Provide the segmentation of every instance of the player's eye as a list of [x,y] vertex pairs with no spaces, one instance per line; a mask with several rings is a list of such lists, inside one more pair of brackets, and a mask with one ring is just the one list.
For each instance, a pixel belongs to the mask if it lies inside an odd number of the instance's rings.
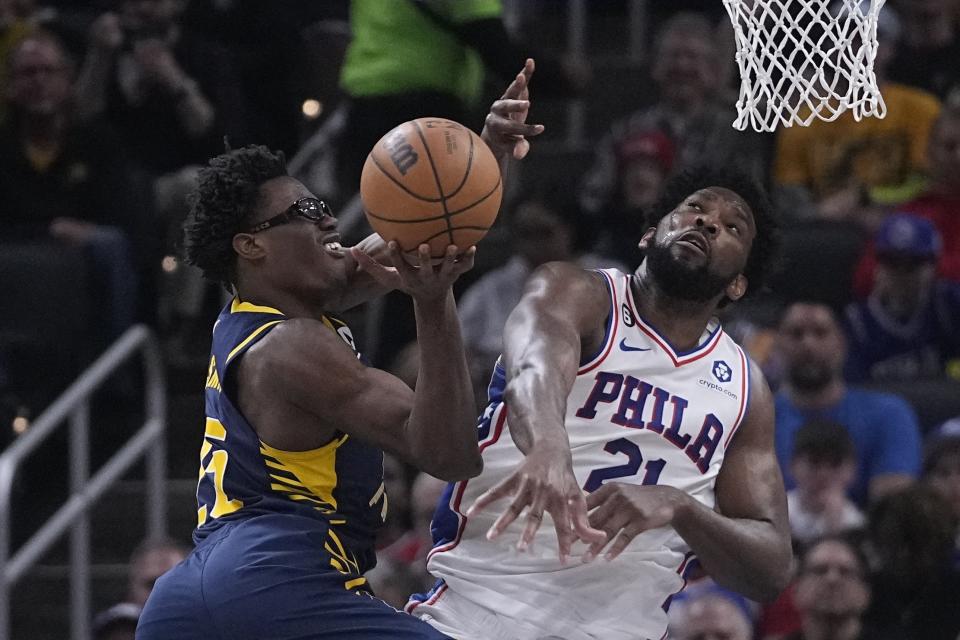
[[688,206],[702,212],[703,211],[703,207],[700,203],[695,201],[688,202]]
[[728,224],[727,227],[733,232],[739,236],[741,232],[739,227],[735,224]]

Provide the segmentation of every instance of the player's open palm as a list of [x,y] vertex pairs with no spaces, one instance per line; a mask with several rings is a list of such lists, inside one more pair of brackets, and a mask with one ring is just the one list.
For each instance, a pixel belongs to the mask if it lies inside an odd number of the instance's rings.
[[545,512],[551,515],[558,537],[560,561],[565,562],[574,541],[580,539],[589,544],[602,544],[606,538],[603,532],[591,527],[587,515],[587,505],[582,491],[573,472],[569,449],[559,451],[543,447],[529,451],[524,460],[512,474],[479,497],[470,508],[467,515],[474,513],[505,497],[512,497],[510,503],[494,523],[487,534],[488,539],[496,538],[527,509],[527,515],[517,548],[522,551],[528,548],[540,526]]
[[[359,268],[365,271],[383,286],[404,291],[416,300],[427,301],[442,299],[459,276],[473,268],[476,247],[472,247],[462,253],[455,245],[448,246],[443,258],[436,265],[432,259],[429,244],[419,245],[417,254],[418,266],[411,265],[401,252],[396,242],[392,240],[387,246],[386,256],[380,255],[377,260],[363,247],[357,246],[352,248],[352,255],[357,261]],[[392,266],[384,265],[382,261],[388,261]]]
[[590,510],[589,519],[590,525],[604,532],[607,540],[591,545],[584,560],[590,560],[600,553],[609,540],[610,544],[605,555],[606,559],[611,560],[620,554],[636,536],[645,531],[669,525],[673,520],[676,508],[677,490],[668,486],[637,485],[618,482],[608,482],[586,497],[586,503]]

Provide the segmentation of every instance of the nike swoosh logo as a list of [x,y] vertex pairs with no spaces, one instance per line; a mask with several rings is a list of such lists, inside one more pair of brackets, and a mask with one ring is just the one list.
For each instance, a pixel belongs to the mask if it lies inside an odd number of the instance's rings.
[[650,351],[652,348],[645,348],[635,347],[628,345],[626,345],[625,338],[620,340],[619,346],[621,350],[626,351]]

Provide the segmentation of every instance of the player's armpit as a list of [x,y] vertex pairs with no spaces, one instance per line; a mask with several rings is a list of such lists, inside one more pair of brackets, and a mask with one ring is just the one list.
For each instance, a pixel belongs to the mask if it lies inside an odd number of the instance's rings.
[[[289,403],[312,418],[308,437],[299,425],[289,425],[289,433],[281,434],[284,440],[301,437],[305,440],[330,439],[338,430],[357,437],[414,463],[401,435],[412,406],[413,393],[402,381],[383,371],[364,366],[341,338],[320,322],[307,319],[291,319],[278,326],[262,341],[250,349],[244,358],[241,374],[242,392],[252,393],[260,402]],[[267,428],[275,434],[288,426],[281,424],[270,424]]]

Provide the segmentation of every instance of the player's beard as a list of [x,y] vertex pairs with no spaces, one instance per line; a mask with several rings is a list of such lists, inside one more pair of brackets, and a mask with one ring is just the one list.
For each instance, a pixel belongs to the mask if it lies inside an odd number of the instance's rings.
[[671,254],[670,246],[654,242],[648,248],[645,256],[648,267],[658,286],[663,292],[672,298],[693,302],[706,302],[713,299],[722,293],[737,274],[726,276],[714,273],[709,268],[709,261],[705,261],[702,265],[694,266],[687,263]]

